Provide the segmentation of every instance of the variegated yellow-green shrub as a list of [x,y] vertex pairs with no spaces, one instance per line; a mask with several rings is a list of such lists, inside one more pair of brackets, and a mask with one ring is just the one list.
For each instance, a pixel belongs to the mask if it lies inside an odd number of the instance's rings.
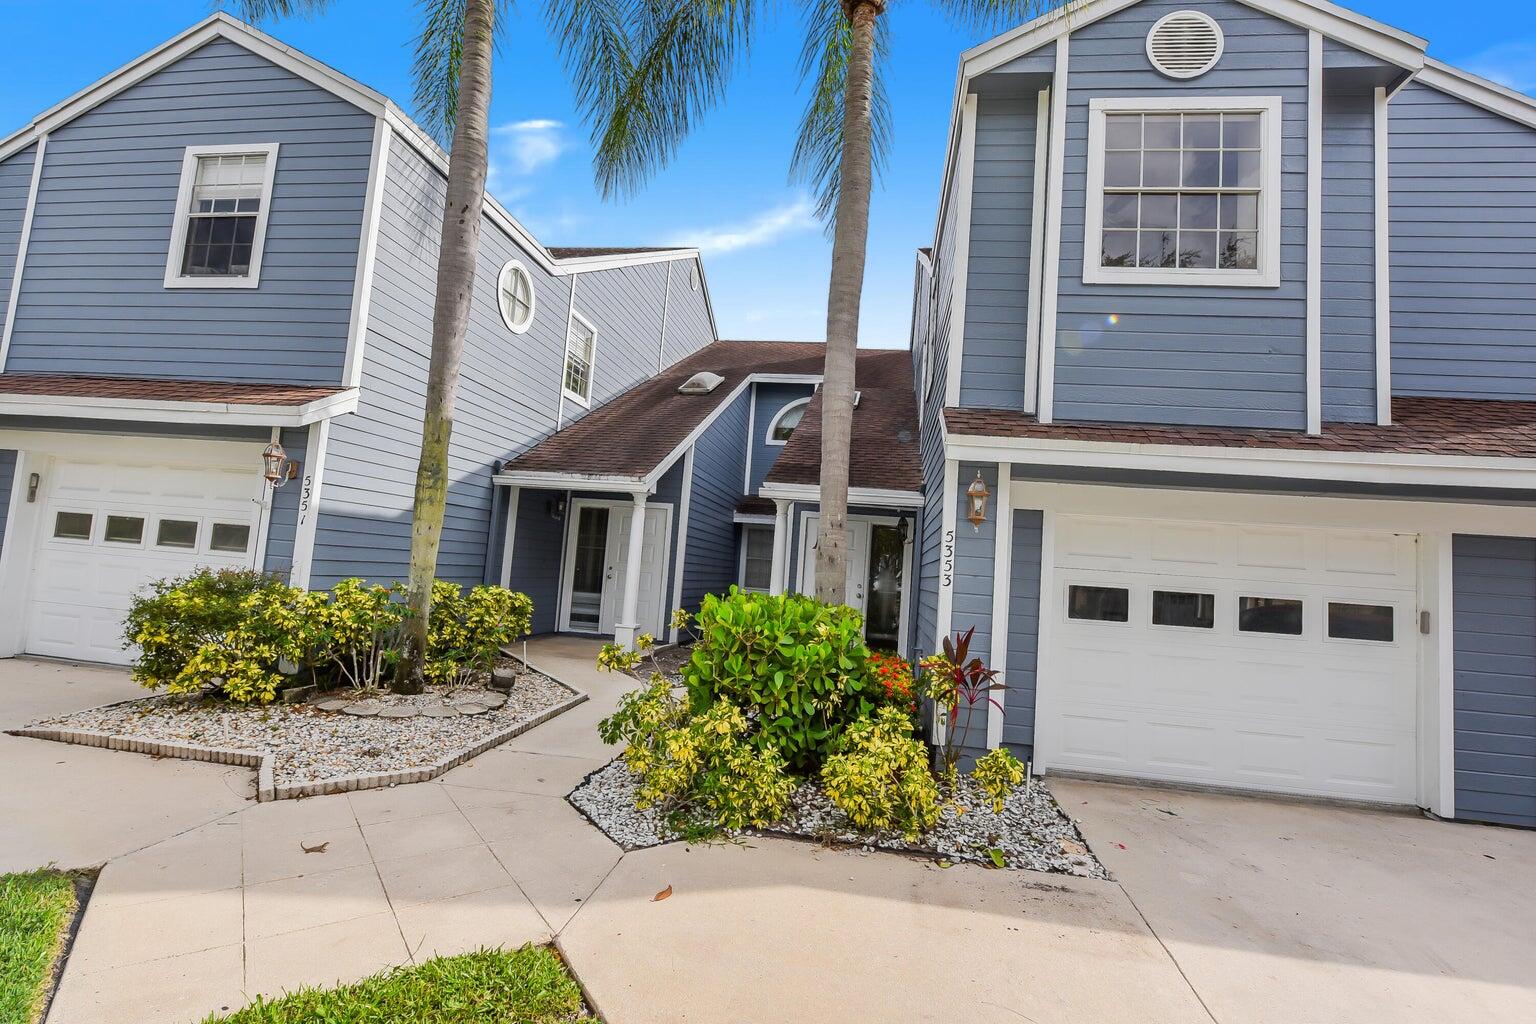
[[625,743],[624,761],[641,781],[636,803],[643,808],[657,805],[710,827],[727,830],[766,825],[783,817],[794,785],[777,750],[761,750],[746,741],[747,719],[739,708],[723,700],[694,717],[663,675],[655,674],[649,686],[625,695],[614,715],[600,723],[599,732],[606,743]]
[[887,706],[851,725],[842,736],[837,752],[826,759],[820,776],[827,796],[860,828],[897,829],[912,837],[935,826],[939,816],[939,790],[929,766],[927,749],[912,734],[911,718],[903,709]]
[[274,700],[281,685],[293,682],[279,672],[280,663],[298,666],[313,664],[328,644],[325,620],[326,595],[271,582],[246,596],[240,603],[240,620],[234,628],[203,643],[166,687],[173,694],[196,694],[211,690],[220,691],[227,699],[239,703],[265,703]]
[[637,668],[655,647],[655,639],[650,633],[641,633],[636,637],[633,650],[618,642],[609,642],[602,645],[596,662],[600,670],[612,672],[627,672]]
[[991,798],[994,811],[1001,813],[1008,796],[1023,782],[1026,774],[1024,764],[1007,749],[999,747],[976,761],[970,773],[971,777]]
[[139,646],[139,655],[133,667],[133,679],[149,689],[172,686],[203,645],[220,640],[246,620],[245,600],[265,591],[285,592],[289,589],[278,577],[248,570],[216,570],[203,568],[181,578],[156,581],[133,600],[125,620],[124,647]]
[[527,595],[496,586],[477,586],[466,592],[458,584],[440,580],[434,583],[428,635],[428,649],[423,671],[428,681],[434,683],[465,683],[492,670],[501,647],[528,633],[534,605]]

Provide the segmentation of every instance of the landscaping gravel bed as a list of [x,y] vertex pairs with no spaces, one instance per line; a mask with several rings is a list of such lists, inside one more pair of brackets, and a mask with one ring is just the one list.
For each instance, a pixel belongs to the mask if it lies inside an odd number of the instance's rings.
[[[1087,846],[1075,823],[1063,812],[1045,785],[1037,780],[1016,790],[1007,800],[1001,813],[994,813],[991,801],[967,777],[962,779],[957,789],[945,803],[938,826],[911,843],[898,832],[873,832],[856,829],[815,783],[804,783],[794,792],[787,821],[763,832],[871,849],[883,849],[997,866],[1044,871],[1102,879],[1110,876]],[[614,842],[626,849],[638,849],[679,839],[659,809],[638,810],[634,804],[638,781],[620,759],[591,774],[567,799]]]
[[328,694],[315,703],[238,707],[221,702],[161,695],[43,720],[34,726],[89,731],[139,739],[270,754],[275,785],[280,786],[367,774],[382,774],[430,768],[449,754],[501,733],[573,698],[573,690],[538,672],[525,671],[507,694],[470,687],[431,687],[422,695],[373,694],[366,696],[344,693]]

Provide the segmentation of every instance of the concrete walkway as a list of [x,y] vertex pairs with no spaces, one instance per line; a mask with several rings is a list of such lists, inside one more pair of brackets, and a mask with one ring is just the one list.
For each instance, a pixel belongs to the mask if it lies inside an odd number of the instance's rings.
[[[702,847],[674,845],[623,855],[562,799],[578,780],[612,756],[594,730],[632,680],[594,671],[595,643],[553,638],[529,646],[534,663],[592,693],[593,700],[430,783],[328,798],[245,805],[107,863],[49,1022],[184,1022],[302,985],[353,980],[379,969],[482,946],[556,941],[609,1024],[660,1022],[1033,1021],[1037,1024],[1468,1021],[1536,1020],[1536,834],[1435,823],[1410,816],[1059,780],[1053,787],[1118,880],[1101,882],[1025,872],[997,872],[764,839]],[[110,757],[114,768],[163,761],[19,739],[46,749],[71,772],[80,753]]]

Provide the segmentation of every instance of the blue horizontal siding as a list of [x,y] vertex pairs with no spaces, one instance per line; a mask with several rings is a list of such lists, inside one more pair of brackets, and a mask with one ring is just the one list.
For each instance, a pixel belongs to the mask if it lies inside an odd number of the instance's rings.
[[1376,422],[1375,344],[1374,97],[1370,92],[1325,92],[1323,110],[1323,204],[1321,320],[1322,333],[1321,360],[1322,415],[1325,421]]
[[8,308],[21,237],[36,154],[36,146],[32,145],[0,162],[0,330],[3,330],[9,312]]
[[1021,757],[1031,758],[1034,740],[1039,620],[1041,611],[1040,588],[1042,548],[1042,512],[1035,510],[1016,510],[1014,514],[1009,587],[1008,655],[1005,687],[1003,743]]

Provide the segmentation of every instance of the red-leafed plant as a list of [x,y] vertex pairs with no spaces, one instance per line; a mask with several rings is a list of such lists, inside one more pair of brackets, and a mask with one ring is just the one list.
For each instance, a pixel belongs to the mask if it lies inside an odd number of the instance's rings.
[[934,703],[941,717],[940,753],[948,775],[954,776],[978,706],[992,705],[1001,713],[1002,705],[991,693],[1004,689],[1004,684],[997,681],[998,671],[989,668],[979,657],[971,657],[970,648],[975,632],[974,626],[963,632],[944,639],[942,652],[921,661],[923,691]]
[[865,664],[878,687],[877,691],[888,705],[900,708],[914,715],[917,710],[917,699],[916,678],[912,664],[903,658],[884,652],[872,652]]

